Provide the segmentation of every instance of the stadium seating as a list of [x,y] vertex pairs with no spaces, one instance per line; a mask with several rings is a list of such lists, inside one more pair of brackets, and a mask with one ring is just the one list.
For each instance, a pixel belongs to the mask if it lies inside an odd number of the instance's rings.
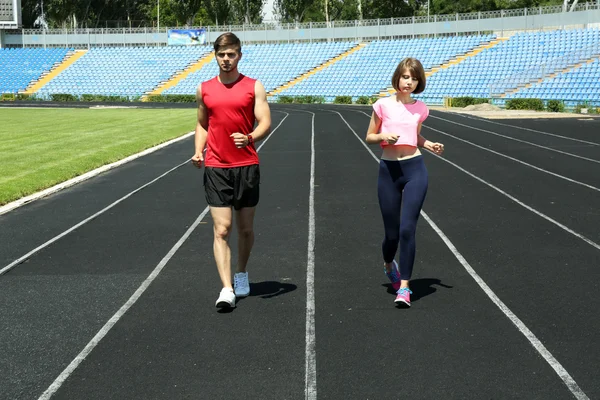
[[[600,29],[580,29],[578,30],[560,30],[544,32],[536,32],[520,33],[513,36],[507,41],[489,49],[485,49],[475,57],[468,58],[463,62],[433,74],[428,81],[426,92],[423,96],[426,101],[440,103],[444,97],[451,97],[468,96],[486,98],[490,97],[491,84],[495,86],[494,90],[500,93],[508,92],[517,88],[515,79],[509,78],[534,70],[530,78],[534,82],[553,72],[558,72],[566,67],[563,62],[557,63],[552,61],[562,60],[570,54],[578,54],[577,51],[585,49],[600,41]],[[529,97],[528,92],[521,90],[514,95],[510,95],[505,97]],[[557,81],[549,79],[549,85],[555,85]],[[572,59],[572,65],[580,60]],[[600,76],[595,75],[597,81]]]
[[209,46],[172,46],[168,47],[134,47],[92,48],[89,52],[40,90],[39,95],[46,98],[51,94],[56,93],[114,95],[133,97],[140,96],[156,87],[160,82],[168,80],[173,74],[206,55],[210,50]]
[[457,56],[465,53],[475,47],[492,39],[493,35],[460,36],[401,40],[375,41],[344,59],[290,88],[283,91],[280,95],[294,96],[307,95],[324,96],[327,101],[331,101],[338,95],[352,96],[355,100],[358,96],[373,96],[391,85],[391,78],[399,61],[406,57],[414,57],[419,59],[427,69],[440,65]]
[[49,71],[55,63],[59,62],[66,56],[70,49],[60,48],[50,48],[46,49],[36,48],[19,48],[15,49],[0,49],[0,93],[17,93],[20,91],[25,90],[29,83],[40,78],[43,73]]
[[[272,102],[280,96],[323,96],[329,103],[337,96],[350,96],[355,100],[360,96],[376,96],[390,87],[390,79],[398,62],[408,56],[420,59],[427,71],[431,71],[425,92],[416,96],[430,104],[442,104],[445,97],[467,96],[489,98],[493,91],[496,104],[503,104],[507,99],[527,97],[565,100],[569,106],[592,100],[600,105],[600,28],[517,33],[501,43],[488,47],[457,62],[448,62],[495,39],[495,35],[473,35],[372,41],[347,56],[273,96]],[[94,47],[35,94],[45,99],[54,93],[116,95],[136,98],[149,92],[212,51],[211,45],[201,46],[132,47]],[[251,44],[243,46],[243,57],[239,65],[241,72],[261,80],[268,93],[357,46],[356,42],[323,42],[315,43]],[[14,93],[25,88],[68,54],[72,49],[59,48],[47,49],[0,49],[0,93]],[[189,75],[175,86],[165,90],[164,94],[194,94],[198,84],[217,75],[218,68],[214,59],[199,70]],[[443,69],[431,69],[443,65]]]
[[[268,92],[355,46],[357,43],[345,42],[330,43],[314,43],[259,45],[245,45],[242,50],[243,54],[239,64],[239,70],[246,75],[259,79],[263,84]],[[165,94],[194,94],[198,84],[217,75],[218,67],[214,59],[201,70],[190,75],[176,86],[166,91]]]
[[559,74],[555,77],[547,79],[539,83],[535,83],[530,87],[509,95],[505,98],[524,98],[557,99],[565,100],[565,106],[575,106],[591,99],[600,100],[600,62],[597,57],[595,60],[580,67]]

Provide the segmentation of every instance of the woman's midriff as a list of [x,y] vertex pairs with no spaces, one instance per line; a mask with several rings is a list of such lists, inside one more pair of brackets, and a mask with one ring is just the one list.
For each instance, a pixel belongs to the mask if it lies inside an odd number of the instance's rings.
[[421,153],[418,147],[409,146],[405,145],[388,145],[383,148],[383,153],[381,159],[394,161],[398,160],[402,160],[409,159],[421,155]]

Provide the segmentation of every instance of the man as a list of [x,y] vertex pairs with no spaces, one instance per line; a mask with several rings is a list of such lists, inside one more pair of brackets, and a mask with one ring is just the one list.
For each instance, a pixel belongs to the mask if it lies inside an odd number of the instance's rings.
[[[235,307],[236,297],[247,297],[250,292],[248,275],[246,267],[254,241],[253,222],[259,197],[260,169],[255,143],[266,137],[270,131],[271,119],[265,89],[259,81],[245,76],[238,71],[238,63],[242,56],[240,39],[232,33],[223,33],[214,42],[215,55],[219,68],[219,75],[199,85],[197,89],[198,116],[195,133],[195,153],[191,161],[200,169],[203,161],[205,165],[204,178],[205,194],[214,224],[214,240],[213,249],[218,271],[223,286],[215,306],[223,309]],[[233,287],[231,276],[231,252],[229,241],[234,212],[238,234],[238,259]]]

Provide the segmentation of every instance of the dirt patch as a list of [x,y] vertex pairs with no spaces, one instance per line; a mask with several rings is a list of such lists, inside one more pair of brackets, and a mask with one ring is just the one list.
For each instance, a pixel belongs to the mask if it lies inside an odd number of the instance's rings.
[[466,114],[489,119],[540,119],[563,118],[577,118],[596,119],[600,117],[587,114],[569,113],[541,112],[529,110],[506,110],[496,106],[486,103],[468,106],[464,108],[447,108],[440,106],[431,106],[430,109],[452,113],[461,114]]
[[464,111],[487,111],[489,112],[501,111],[503,110],[499,107],[488,103],[483,103],[481,104],[474,105],[470,105],[468,106],[463,108]]

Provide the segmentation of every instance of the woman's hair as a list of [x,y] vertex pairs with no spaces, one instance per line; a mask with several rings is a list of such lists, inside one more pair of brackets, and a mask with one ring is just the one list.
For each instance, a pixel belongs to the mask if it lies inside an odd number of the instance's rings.
[[412,92],[416,94],[423,92],[426,86],[426,78],[424,69],[420,61],[414,58],[404,58],[398,65],[392,77],[392,85],[395,90],[399,92],[399,81],[401,76],[405,70],[409,71],[412,77],[418,78],[418,83],[416,89]]
[[225,47],[232,46],[237,47],[238,52],[241,52],[241,43],[239,38],[235,34],[230,32],[227,32],[222,34],[215,40],[214,45],[214,49],[217,53],[221,47]]

